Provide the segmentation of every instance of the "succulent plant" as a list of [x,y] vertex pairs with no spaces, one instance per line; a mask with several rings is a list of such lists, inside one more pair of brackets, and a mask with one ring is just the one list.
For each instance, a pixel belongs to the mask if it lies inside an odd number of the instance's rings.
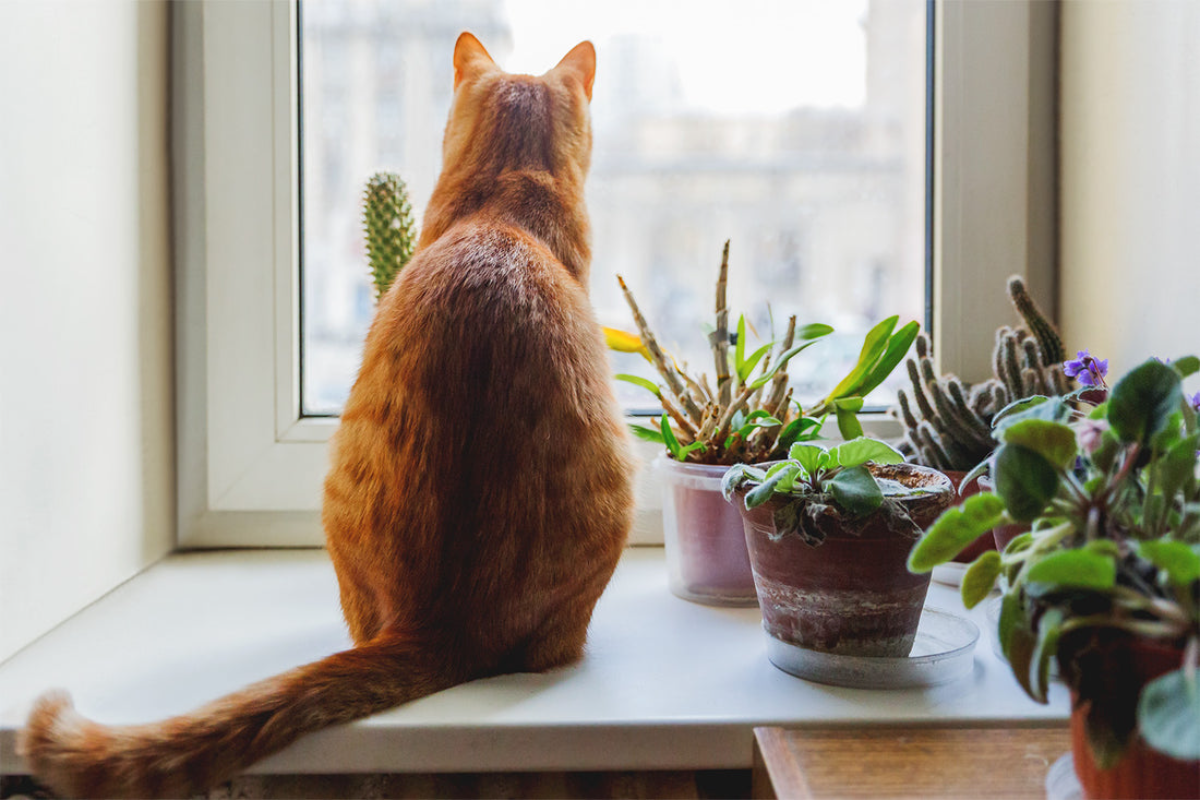
[[417,230],[405,182],[395,173],[379,172],[370,177],[363,194],[363,220],[366,245],[376,299],[382,296],[413,255],[417,239]]
[[933,367],[931,341],[923,334],[917,338],[915,356],[907,360],[906,365],[911,384],[911,396],[902,389],[898,391],[896,414],[905,426],[905,434],[899,448],[911,461],[945,471],[966,471],[974,467],[991,453],[996,445],[992,435],[992,422],[997,413],[1013,402],[1037,395],[1058,396],[1067,394],[1072,388],[1062,368],[1065,352],[1058,332],[1033,301],[1019,275],[1008,280],[1008,295],[1025,325],[1016,327],[1003,326],[997,330],[992,362],[993,377],[976,385],[968,384],[952,374],[939,376]]

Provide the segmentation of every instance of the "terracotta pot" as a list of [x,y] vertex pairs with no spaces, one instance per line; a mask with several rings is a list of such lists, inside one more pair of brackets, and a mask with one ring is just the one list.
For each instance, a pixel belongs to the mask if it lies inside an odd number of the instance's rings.
[[[1180,761],[1151,749],[1138,734],[1120,761],[1111,769],[1098,769],[1086,740],[1085,719],[1091,702],[1078,703],[1078,695],[1072,690],[1071,736],[1073,760],[1076,774],[1088,798],[1200,798],[1200,761]],[[1183,657],[1183,649],[1144,639],[1129,639],[1128,645],[1133,653],[1133,664],[1139,686],[1143,686],[1154,678],[1180,667]]]
[[725,606],[754,606],[757,601],[740,515],[721,495],[720,482],[728,467],[682,463],[663,457],[653,463],[661,475],[664,489],[663,502],[664,543],[670,591],[678,597],[703,604]]
[[[981,535],[956,556],[953,561],[960,563],[971,563],[980,555],[987,551],[996,549],[996,542],[992,531]],[[964,489],[962,485],[962,479],[967,475],[966,471],[948,471],[943,472],[949,479],[957,495],[954,504],[958,504],[967,498],[979,493],[983,489],[979,484],[979,478],[972,479]]]
[[[996,526],[991,532],[994,543],[994,549],[1003,552],[1010,542],[1020,535],[1030,530],[1031,525],[1023,523]],[[980,477],[977,481],[981,491],[994,491],[993,483],[989,477]]]
[[[911,650],[930,580],[929,574],[912,575],[905,563],[919,532],[890,529],[883,515],[875,514],[830,531],[822,543],[813,546],[796,533],[776,536],[774,511],[790,503],[799,503],[803,514],[810,502],[801,498],[774,498],[755,509],[745,510],[743,489],[733,498],[743,520],[757,592],[767,634],[785,642],[805,648],[842,655],[869,656],[907,656]],[[916,525],[923,530],[955,499],[950,482],[942,473],[923,467],[903,464],[871,467],[872,473],[927,491],[898,498]],[[840,514],[835,510],[821,515],[836,522]]]

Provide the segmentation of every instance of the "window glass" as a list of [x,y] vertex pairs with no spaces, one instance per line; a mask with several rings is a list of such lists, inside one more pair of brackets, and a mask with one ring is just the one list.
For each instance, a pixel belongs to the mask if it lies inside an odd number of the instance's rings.
[[[790,370],[798,396],[817,399],[851,366],[869,325],[890,314],[925,322],[926,65],[926,0],[743,0],[735,6],[716,1],[597,0],[301,0],[303,413],[338,414],[353,380],[372,306],[360,220],[362,188],[375,171],[395,171],[407,182],[418,222],[440,168],[440,141],[451,97],[453,44],[461,30],[473,31],[501,66],[513,72],[544,72],[582,38],[597,45],[598,69],[593,99],[594,153],[587,195],[593,230],[592,298],[602,323],[632,330],[632,320],[614,276],[623,275],[662,343],[679,361],[709,367],[715,281],[723,242],[732,240],[728,297],[732,324],[742,312],[760,342],[782,331],[788,318],[832,324],[838,333],[798,357]],[[614,371],[653,375],[638,355],[613,353]],[[629,408],[647,407],[650,394],[623,382],[617,388]],[[887,403],[900,374],[867,400]]]

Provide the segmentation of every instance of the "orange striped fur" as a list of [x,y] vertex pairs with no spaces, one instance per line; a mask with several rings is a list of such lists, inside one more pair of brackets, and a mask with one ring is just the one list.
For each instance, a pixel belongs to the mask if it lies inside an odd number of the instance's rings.
[[368,715],[482,676],[556,668],[581,658],[591,613],[615,567],[632,521],[631,459],[620,413],[611,391],[603,339],[588,302],[589,232],[582,191],[592,149],[588,109],[596,58],[590,42],[578,45],[551,71],[540,77],[505,74],[472,35],[463,33],[454,49],[455,95],[444,141],[443,171],[429,204],[417,253],[381,301],[365,344],[362,366],[333,444],[322,519],[354,648],[256,684],[184,716],[141,726],[107,727],[78,716],[64,693],[40,697],[18,744],[33,773],[57,792],[73,796],[187,796],[226,778],[311,731]]

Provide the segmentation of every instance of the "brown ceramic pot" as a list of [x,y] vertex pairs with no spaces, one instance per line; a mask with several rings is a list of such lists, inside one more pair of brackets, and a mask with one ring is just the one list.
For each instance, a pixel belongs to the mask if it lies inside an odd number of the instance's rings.
[[[774,511],[789,503],[809,504],[805,499],[776,497],[755,509],[745,510],[743,489],[733,499],[741,513],[766,633],[782,641],[805,648],[841,655],[904,657],[910,653],[930,580],[929,574],[913,575],[906,567],[907,557],[920,533],[955,499],[950,481],[939,471],[908,464],[869,467],[875,475],[892,479],[923,492],[896,497],[919,529],[888,524],[884,515],[876,513],[863,520],[836,520],[846,524],[843,530],[833,529],[818,546],[807,543],[799,534],[776,535]],[[841,517],[836,509],[825,513]]]
[[[1087,797],[1093,800],[1125,798],[1200,798],[1200,761],[1179,761],[1152,749],[1137,734],[1122,758],[1112,769],[1100,769],[1096,764],[1086,740],[1085,723],[1090,701],[1080,704],[1072,691],[1071,739],[1075,771]],[[1137,681],[1143,686],[1155,678],[1181,666],[1184,650],[1148,640],[1135,638],[1129,641]]]

